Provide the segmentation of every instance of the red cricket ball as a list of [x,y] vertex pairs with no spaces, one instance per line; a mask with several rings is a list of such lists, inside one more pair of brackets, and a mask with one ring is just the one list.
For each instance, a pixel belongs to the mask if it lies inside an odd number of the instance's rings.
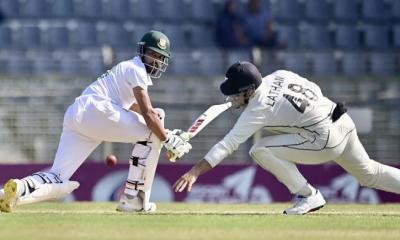
[[109,154],[106,158],[106,162],[107,166],[111,167],[116,165],[118,160],[116,156],[112,154]]

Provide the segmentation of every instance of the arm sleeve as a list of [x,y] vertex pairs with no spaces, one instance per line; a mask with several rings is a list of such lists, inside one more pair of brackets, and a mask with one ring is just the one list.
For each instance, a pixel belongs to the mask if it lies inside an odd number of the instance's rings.
[[147,89],[148,87],[147,76],[144,76],[139,73],[136,69],[132,67],[128,67],[124,73],[125,76],[124,77],[126,80],[129,86],[130,86],[133,88],[137,87],[138,86],[144,89]]
[[222,160],[232,153],[244,142],[258,130],[265,126],[265,119],[264,114],[260,113],[263,111],[247,111],[246,112],[247,108],[241,115],[234,126],[228,134],[224,138],[211,148],[204,158],[212,167],[214,167],[219,164]]

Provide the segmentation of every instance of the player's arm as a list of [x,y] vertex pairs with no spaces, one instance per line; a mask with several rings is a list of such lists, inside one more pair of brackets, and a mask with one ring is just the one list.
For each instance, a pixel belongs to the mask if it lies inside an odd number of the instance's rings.
[[138,86],[133,89],[133,91],[134,95],[137,101],[139,108],[138,110],[140,111],[148,127],[161,141],[165,141],[167,137],[166,132],[159,118],[157,113],[154,110],[152,106],[150,98],[148,94],[147,90],[144,89]]
[[192,188],[192,186],[196,181],[199,176],[211,170],[213,168],[212,167],[207,161],[203,159],[195,164],[192,168],[192,169],[183,175],[177,180],[173,186],[175,192],[182,192],[186,187],[189,192],[190,192]]
[[[243,130],[248,131],[242,136],[241,134],[237,135],[236,131],[238,124],[231,130],[229,134],[225,136],[223,140],[222,140],[212,147],[202,160],[198,162],[187,172],[178,179],[173,186],[174,192],[181,192],[186,189],[190,192],[192,188],[192,185],[196,182],[198,177],[203,174],[209,171],[235,150],[243,142],[250,136],[258,129],[257,125],[250,126],[249,124],[245,125]],[[244,131],[240,130],[237,132],[241,133]]]
[[142,115],[139,104],[136,103],[132,104],[132,106],[128,109],[135,112],[141,115]]
[[211,148],[205,156],[204,158],[213,168],[217,165],[224,159],[238,149],[239,146],[249,138],[256,132],[261,129],[265,126],[265,119],[263,111],[251,111],[250,109],[246,109],[241,115],[237,121],[234,126],[226,136],[220,141]]
[[173,186],[175,192],[181,192],[187,188],[188,191],[191,191],[192,185],[196,182],[198,177],[203,174],[209,171],[218,164],[225,158],[238,148],[239,145],[245,141],[251,136],[258,130],[264,126],[264,121],[261,119],[264,119],[259,111],[245,111],[241,115],[233,128],[224,138],[211,148],[207,154],[205,155],[204,159],[195,164],[192,169],[187,172],[178,179]]
[[[255,128],[248,129],[249,125],[248,124],[244,130],[246,130],[249,132],[244,133],[244,136],[240,136],[236,135],[238,125],[234,125],[236,126],[231,130],[229,134],[225,136],[223,140],[220,141],[212,147],[202,160],[198,162],[187,172],[178,179],[173,186],[175,192],[182,192],[186,187],[189,192],[192,188],[192,185],[196,182],[198,177],[203,174],[209,171],[218,164],[235,150],[236,150],[238,146],[254,133],[253,131]],[[240,130],[239,133],[244,132]]]

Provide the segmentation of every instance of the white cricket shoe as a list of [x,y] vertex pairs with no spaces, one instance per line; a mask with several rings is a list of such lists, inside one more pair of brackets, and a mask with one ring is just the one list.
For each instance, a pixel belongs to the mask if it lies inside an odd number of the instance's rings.
[[125,194],[121,197],[118,205],[116,209],[117,211],[126,212],[148,212],[148,213],[157,211],[156,210],[156,204],[152,202],[146,203],[148,204],[143,204],[143,196],[139,190],[139,194],[133,198],[129,199]]
[[326,203],[326,202],[320,191],[317,190],[315,194],[312,195],[307,197],[301,196],[296,196],[296,201],[295,205],[291,208],[286,209],[283,213],[289,215],[303,215],[317,210],[323,207]]
[[11,179],[7,181],[7,182],[4,186],[3,190],[3,194],[0,199],[0,211],[3,212],[12,212],[13,208],[16,204],[17,200],[19,196],[18,191],[18,187],[17,180]]
[[138,197],[137,196],[131,199],[129,199],[125,194],[123,195],[122,195],[119,201],[119,203],[116,209],[117,211],[126,212],[139,212],[143,210],[143,204],[142,200]]

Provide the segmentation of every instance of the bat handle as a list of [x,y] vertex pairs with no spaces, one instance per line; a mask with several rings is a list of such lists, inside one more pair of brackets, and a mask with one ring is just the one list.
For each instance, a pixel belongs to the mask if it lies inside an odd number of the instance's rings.
[[178,157],[171,152],[167,151],[167,157],[169,161],[175,163],[177,158]]
[[[184,141],[189,142],[189,140],[194,136],[190,133],[182,131],[179,135],[180,135],[180,136]],[[177,159],[177,156],[171,152],[168,151],[167,154],[167,158],[168,156],[169,161],[175,163]]]

